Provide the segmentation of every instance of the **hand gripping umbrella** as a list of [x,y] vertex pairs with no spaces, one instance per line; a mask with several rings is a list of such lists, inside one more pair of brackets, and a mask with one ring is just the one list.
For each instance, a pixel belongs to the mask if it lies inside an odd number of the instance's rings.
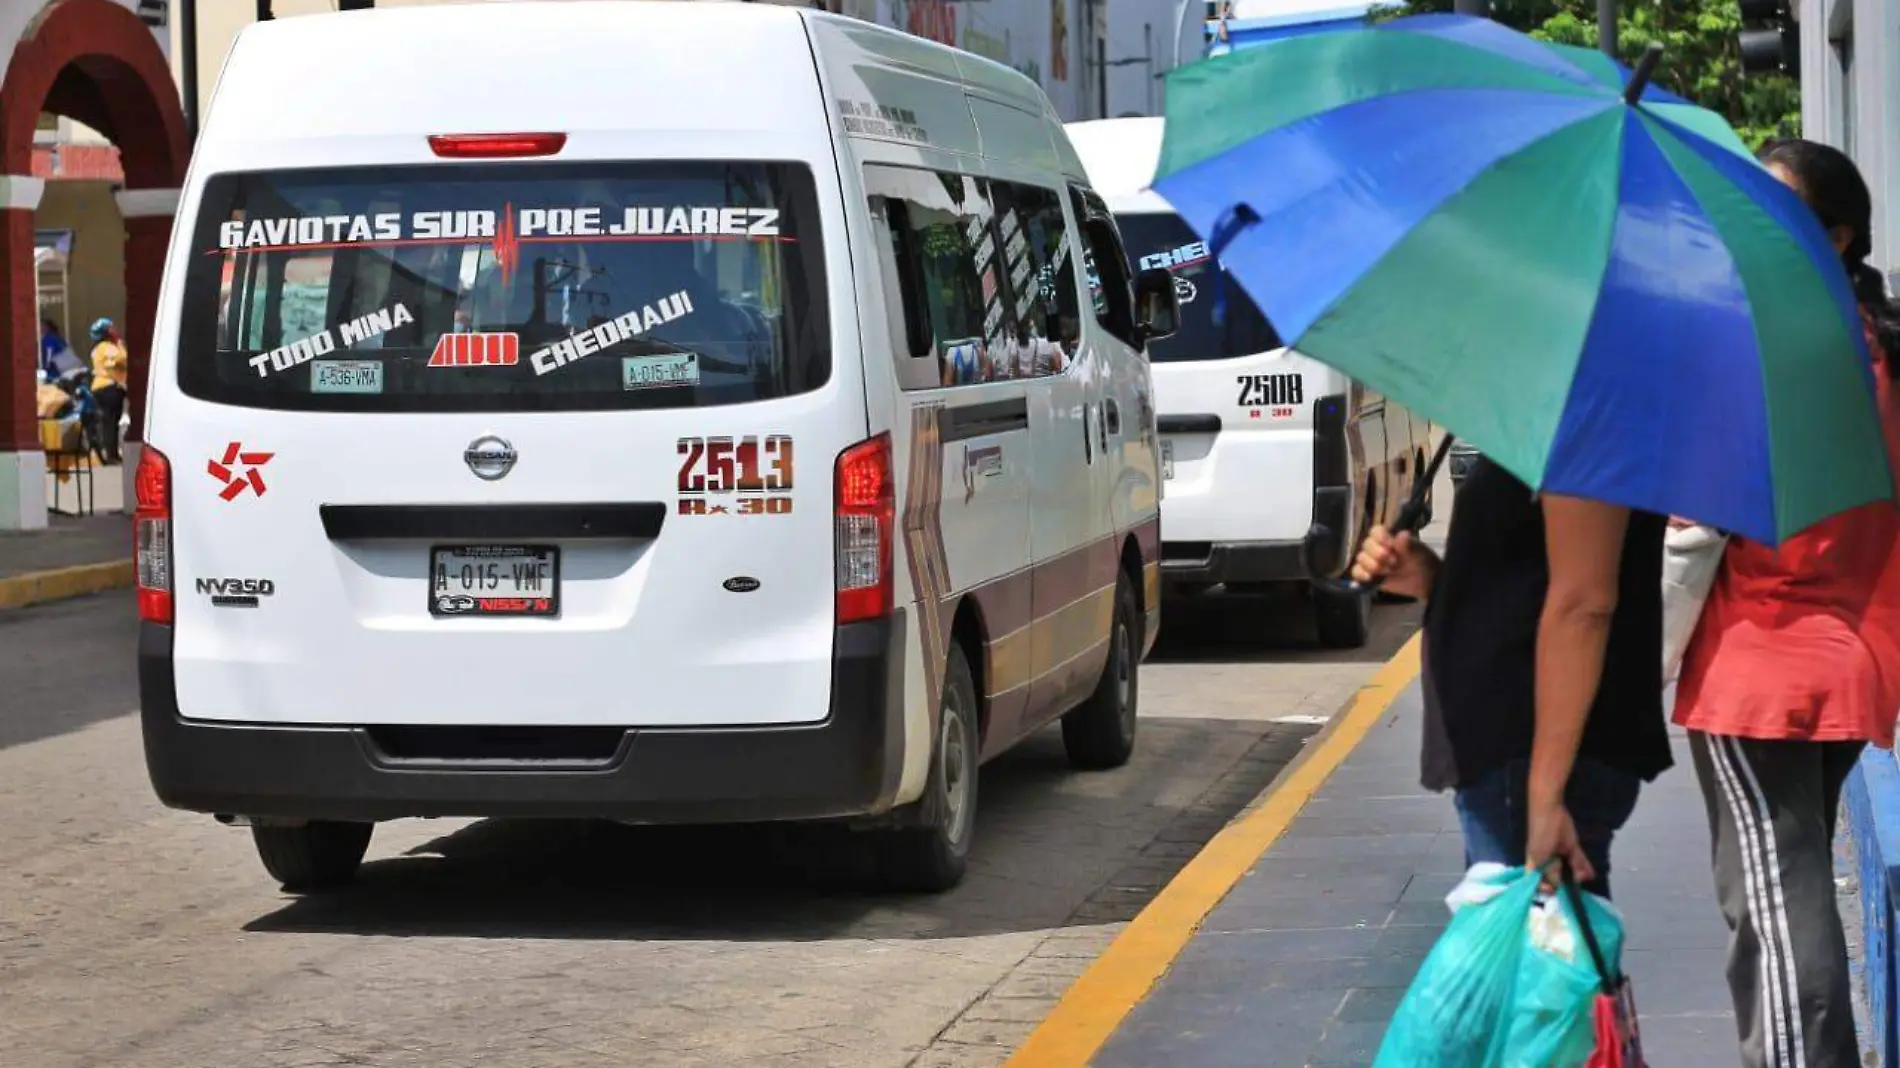
[[1485,19],[1427,14],[1362,29],[1296,37],[1178,69],[1169,76],[1163,153],[1154,185],[1298,351],[1334,367],[1463,438],[1533,488],[1691,518],[1770,544],[1830,515],[1892,494],[1864,339],[1844,269],[1811,210],[1762,167],[1723,119],[1647,83],[1660,54],[1653,50],[1634,73],[1595,51],[1538,42]]

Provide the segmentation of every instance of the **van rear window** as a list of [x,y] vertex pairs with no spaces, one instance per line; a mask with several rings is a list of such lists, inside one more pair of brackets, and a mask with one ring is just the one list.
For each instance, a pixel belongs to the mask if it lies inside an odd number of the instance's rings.
[[[1212,257],[1206,245],[1178,216],[1170,213],[1128,213],[1115,218],[1136,270],[1162,266],[1173,273],[1180,312],[1177,331],[1173,335],[1148,342],[1148,355],[1152,362],[1201,361],[1268,353],[1285,345],[1275,329],[1251,298]],[[1214,316],[1216,286],[1224,289],[1225,317],[1218,320]]]
[[205,400],[273,409],[430,412],[674,408],[744,403],[799,394],[825,384],[832,368],[822,244],[812,172],[800,164],[711,161],[619,164],[495,164],[224,174],[208,180],[187,274],[178,371],[182,390]]

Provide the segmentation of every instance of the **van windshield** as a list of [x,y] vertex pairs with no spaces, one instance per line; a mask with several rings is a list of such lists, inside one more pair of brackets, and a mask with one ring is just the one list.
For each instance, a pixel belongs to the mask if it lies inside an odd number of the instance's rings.
[[821,238],[812,173],[799,165],[724,161],[620,164],[493,164],[224,174],[208,180],[194,236],[180,335],[179,385],[187,394],[218,402],[278,409],[353,411],[484,411],[672,408],[742,403],[795,395],[827,382],[831,359]]
[[[1209,255],[1206,244],[1173,213],[1118,213],[1116,221],[1136,270],[1162,266],[1173,271],[1180,308],[1179,328],[1172,336],[1148,342],[1148,356],[1153,363],[1219,359],[1269,352],[1282,347],[1283,341],[1253,301]],[[1213,313],[1217,276],[1224,287],[1225,321],[1217,324]]]

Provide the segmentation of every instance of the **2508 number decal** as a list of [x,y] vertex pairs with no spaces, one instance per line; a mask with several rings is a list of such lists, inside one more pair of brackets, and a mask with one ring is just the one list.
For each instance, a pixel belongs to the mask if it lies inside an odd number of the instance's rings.
[[696,516],[733,514],[750,516],[792,513],[795,465],[794,442],[789,434],[737,437],[692,437],[679,439],[677,449],[681,462],[678,474],[678,514]]
[[1297,406],[1304,402],[1303,376],[1295,373],[1241,375],[1236,378],[1240,390],[1236,404],[1243,408],[1277,406]]

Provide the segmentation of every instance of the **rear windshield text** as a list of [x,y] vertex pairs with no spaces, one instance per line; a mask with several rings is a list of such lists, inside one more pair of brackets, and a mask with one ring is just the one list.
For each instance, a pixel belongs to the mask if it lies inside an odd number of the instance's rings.
[[215,401],[269,408],[350,411],[586,410],[708,406],[766,400],[809,391],[829,381],[831,362],[822,241],[811,172],[797,164],[708,161],[629,164],[479,165],[226,174],[208,181],[186,284],[178,378],[186,393]]

